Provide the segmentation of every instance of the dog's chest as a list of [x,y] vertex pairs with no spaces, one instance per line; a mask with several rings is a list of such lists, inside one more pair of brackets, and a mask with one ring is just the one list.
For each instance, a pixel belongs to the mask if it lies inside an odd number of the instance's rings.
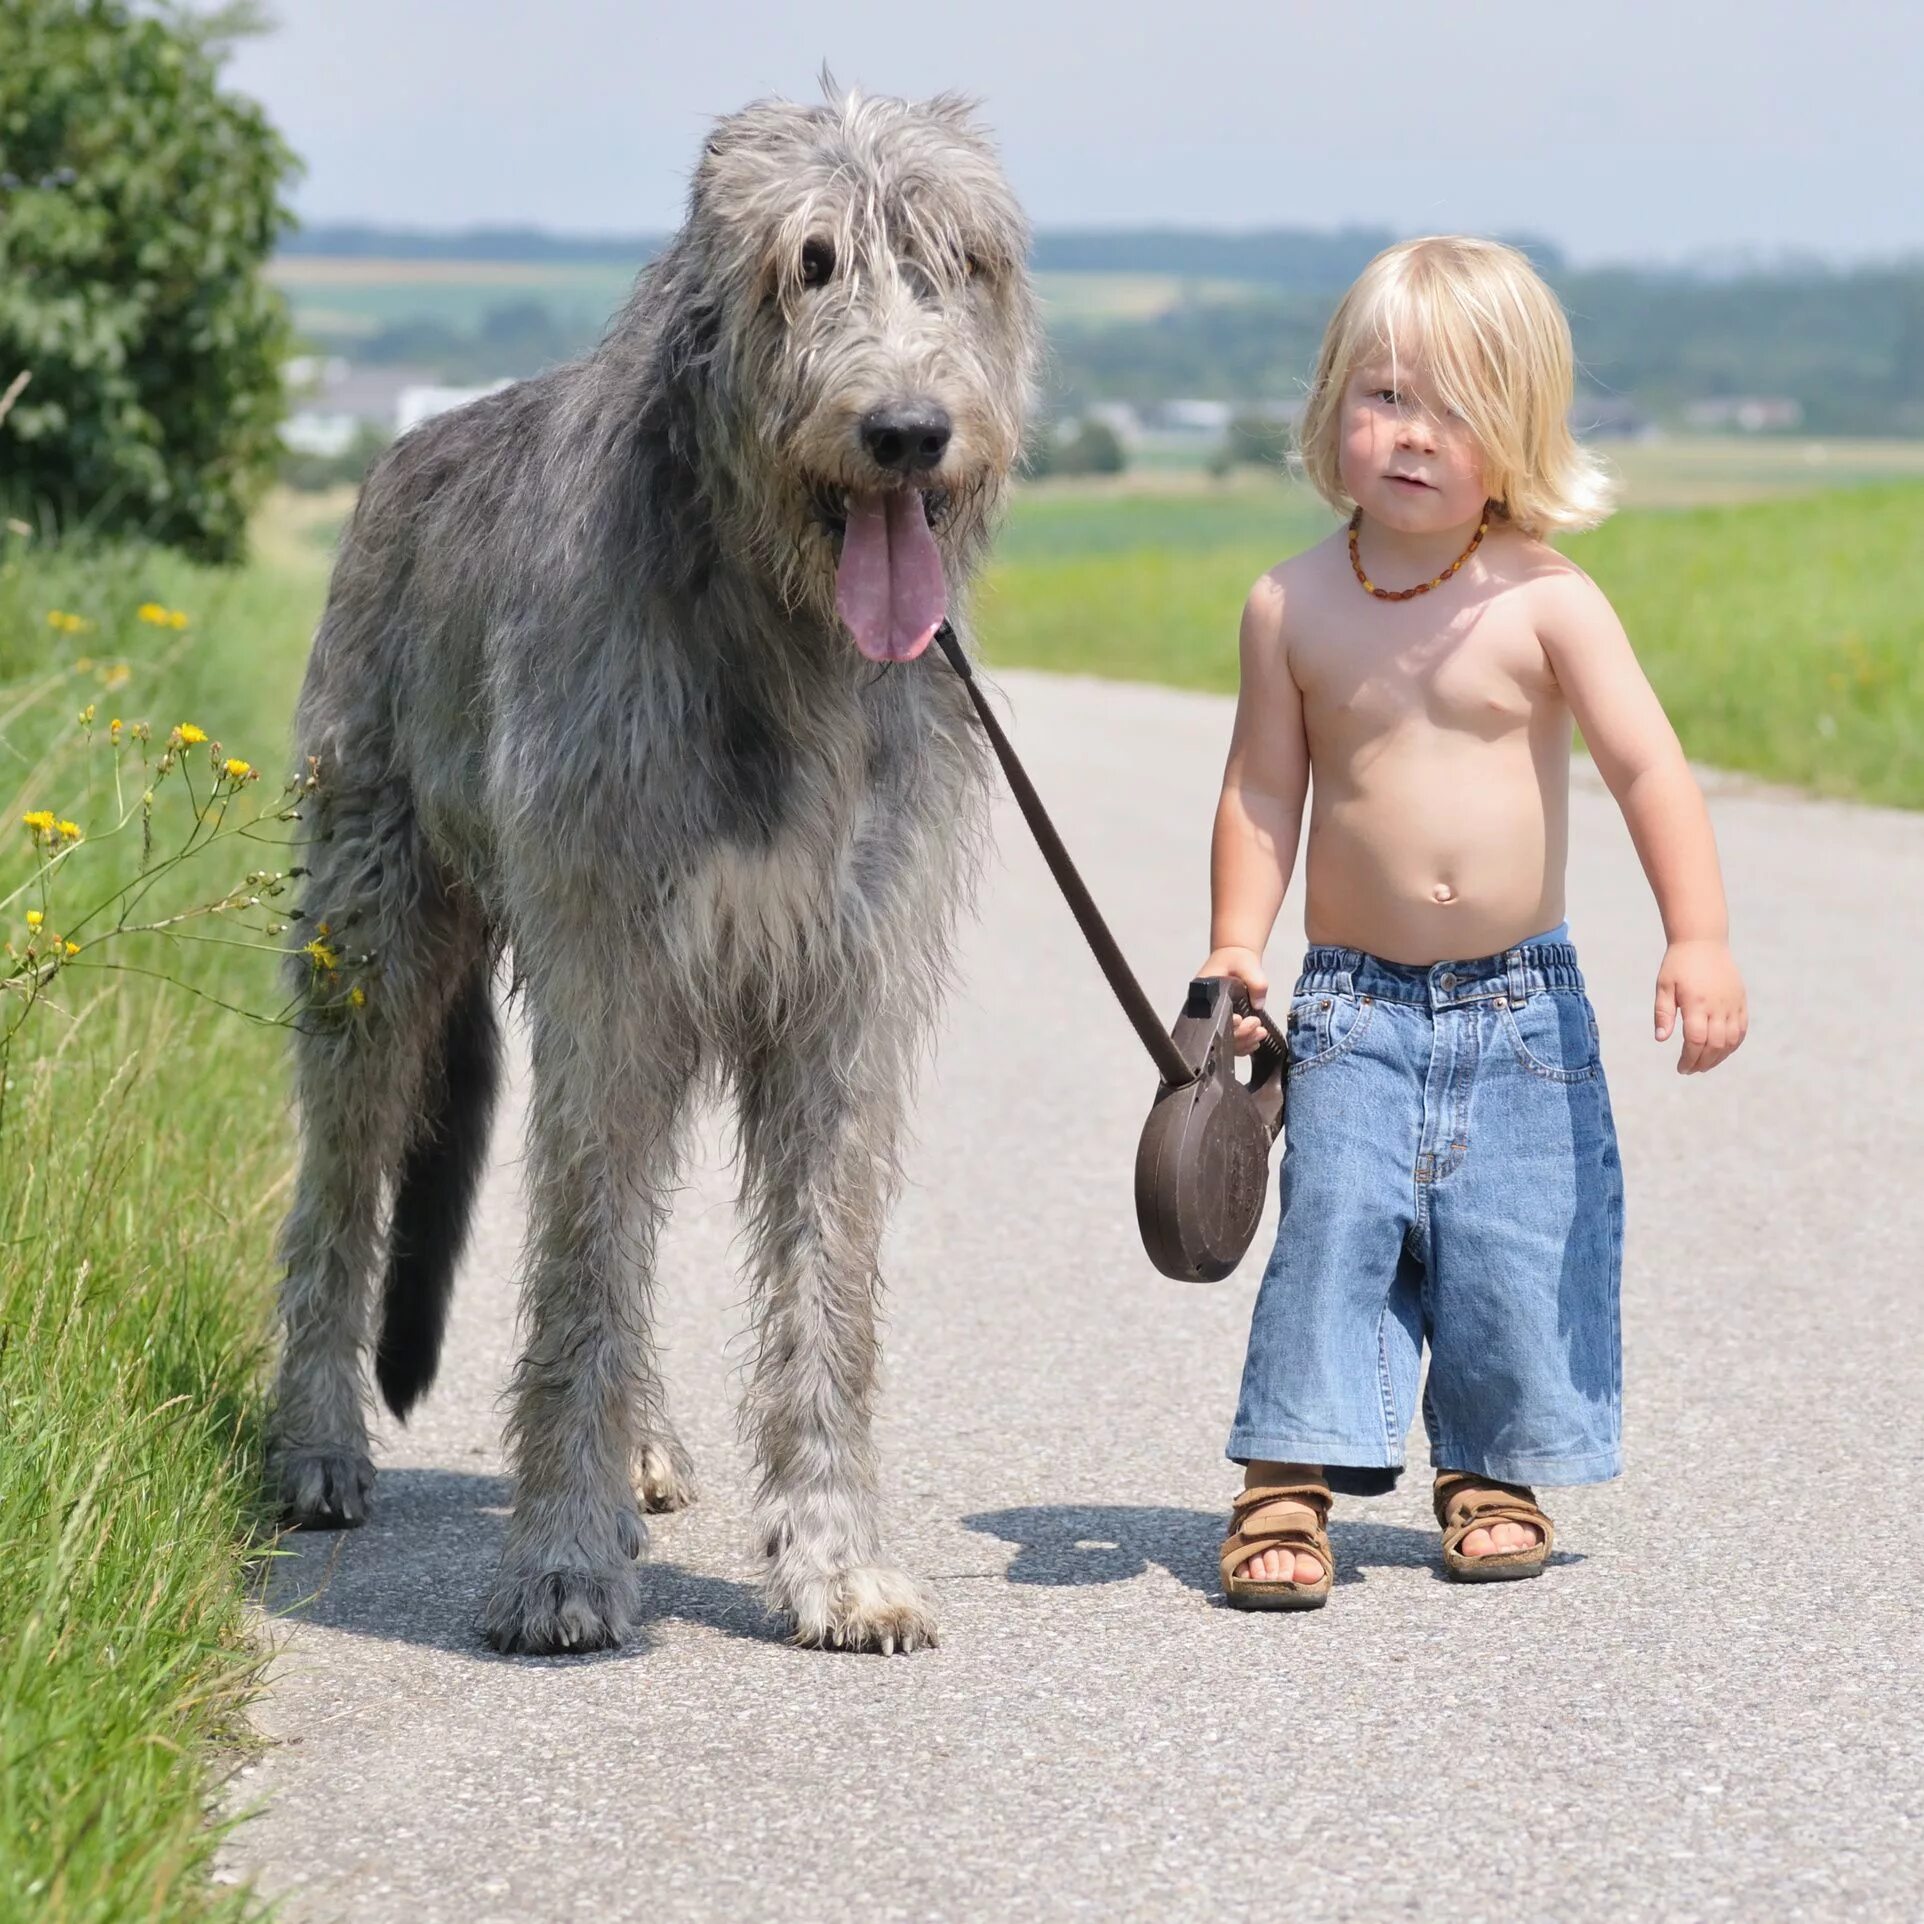
[[853,706],[807,727],[784,727],[743,703],[723,708],[705,756],[705,809],[713,832],[698,838],[697,858],[678,893],[678,937],[721,962],[748,965],[827,944],[842,952],[889,921],[889,901],[909,880],[919,886],[938,878],[919,872],[946,862],[948,837],[939,830],[952,779],[937,735],[913,715],[869,713]]

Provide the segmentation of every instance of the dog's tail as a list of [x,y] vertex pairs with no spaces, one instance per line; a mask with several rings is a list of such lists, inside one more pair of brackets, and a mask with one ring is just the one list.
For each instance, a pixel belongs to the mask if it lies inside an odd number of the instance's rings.
[[456,1270],[463,1249],[484,1162],[501,1070],[501,1036],[492,1000],[490,960],[479,960],[451,1004],[441,1035],[437,1065],[431,1065],[423,1108],[401,1168],[390,1223],[375,1373],[382,1397],[402,1421],[434,1382]]

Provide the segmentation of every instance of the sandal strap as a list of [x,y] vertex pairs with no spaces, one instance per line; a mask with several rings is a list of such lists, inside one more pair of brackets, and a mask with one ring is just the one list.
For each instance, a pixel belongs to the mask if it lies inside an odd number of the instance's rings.
[[1332,1493],[1326,1483],[1306,1482],[1252,1487],[1239,1492],[1232,1502],[1231,1529],[1241,1529],[1248,1518],[1276,1503],[1290,1501],[1303,1505],[1315,1513],[1318,1527],[1326,1523],[1333,1501]]
[[1542,1514],[1529,1487],[1458,1473],[1446,1473],[1437,1478],[1433,1494],[1433,1508],[1439,1525],[1448,1529],[1462,1518],[1485,1516],[1521,1508],[1541,1519]]
[[[1332,1498],[1326,1484],[1302,1484],[1257,1487],[1240,1492],[1232,1505],[1231,1528],[1221,1550],[1221,1574],[1226,1585],[1240,1566],[1252,1557],[1272,1548],[1310,1554],[1321,1563],[1324,1579],[1333,1575],[1334,1555],[1324,1526]],[[1269,1512],[1293,1505],[1297,1513],[1288,1521],[1264,1521]]]
[[1438,1477],[1433,1502],[1442,1531],[1445,1553],[1455,1552],[1472,1531],[1508,1521],[1534,1529],[1540,1538],[1536,1543],[1505,1551],[1494,1551],[1478,1561],[1530,1561],[1548,1558],[1554,1538],[1554,1527],[1527,1486],[1504,1484],[1487,1479],[1457,1474]]

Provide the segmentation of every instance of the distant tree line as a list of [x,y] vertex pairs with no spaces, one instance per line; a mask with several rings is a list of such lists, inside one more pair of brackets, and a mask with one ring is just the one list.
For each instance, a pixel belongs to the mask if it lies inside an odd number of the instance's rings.
[[[1798,403],[1808,432],[1875,435],[1924,433],[1924,261],[1843,271],[1805,265],[1722,274],[1631,269],[1573,270],[1550,244],[1522,236],[1570,311],[1584,388],[1625,400],[1660,421],[1698,400],[1744,396],[1786,397]],[[1073,418],[1100,400],[1148,404],[1189,395],[1248,405],[1300,396],[1334,297],[1391,233],[1360,226],[1323,234],[1295,231],[1230,235],[1163,230],[1038,236],[1034,259],[1039,270],[1163,274],[1193,283],[1167,312],[1153,318],[1061,317],[1052,326],[1048,400],[1052,415]],[[602,323],[533,296],[493,309],[471,330],[428,319],[397,322],[364,339],[343,337],[321,343],[356,360],[429,367],[456,381],[528,374],[590,347]],[[289,251],[569,261],[639,260],[658,239],[583,241],[506,229],[437,236],[335,228],[294,237]],[[1242,298],[1194,282],[1242,282]]]
[[[1738,396],[1784,396],[1799,403],[1804,432],[1879,436],[1924,433],[1924,266],[1806,277],[1754,275],[1722,281],[1660,277],[1621,270],[1551,276],[1571,316],[1583,388],[1630,400],[1654,418],[1670,417],[1694,400]],[[1186,300],[1154,320],[1058,321],[1051,335],[1052,405],[1071,414],[1098,400],[1147,404],[1182,394],[1238,403],[1300,396],[1328,313],[1328,296],[1254,294],[1245,301]]]

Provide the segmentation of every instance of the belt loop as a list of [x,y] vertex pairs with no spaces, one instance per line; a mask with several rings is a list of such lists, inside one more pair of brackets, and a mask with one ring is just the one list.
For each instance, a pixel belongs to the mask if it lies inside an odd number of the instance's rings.
[[1508,999],[1512,1009],[1521,1009],[1527,1002],[1529,993],[1524,961],[1524,952],[1521,947],[1511,948],[1507,955]]
[[1347,967],[1341,967],[1336,971],[1337,983],[1337,992],[1344,995],[1354,994],[1354,973]]

